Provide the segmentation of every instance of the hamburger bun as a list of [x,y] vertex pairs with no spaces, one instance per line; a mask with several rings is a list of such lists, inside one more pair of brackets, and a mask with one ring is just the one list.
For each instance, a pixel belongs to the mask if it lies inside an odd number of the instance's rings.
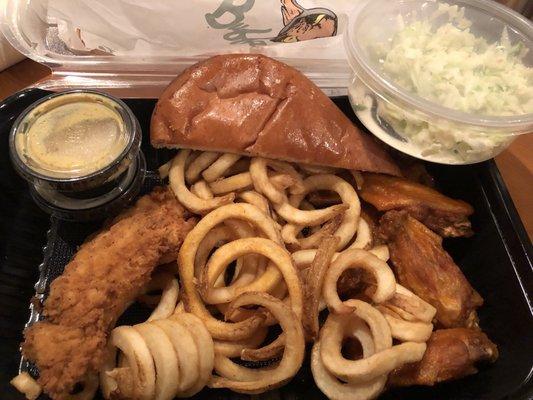
[[236,153],[310,164],[399,175],[399,169],[381,145],[372,137],[358,129],[335,105],[322,91],[300,72],[280,62],[262,55],[248,54],[232,54],[216,56],[194,65],[178,76],[165,90],[156,105],[151,122],[151,144],[159,148],[189,148],[199,150]]

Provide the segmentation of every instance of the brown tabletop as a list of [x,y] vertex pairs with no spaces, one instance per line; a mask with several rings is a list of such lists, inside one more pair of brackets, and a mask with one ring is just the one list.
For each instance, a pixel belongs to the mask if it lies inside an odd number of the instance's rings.
[[[530,238],[533,238],[533,134],[520,136],[510,147],[495,159],[499,168]],[[0,100],[24,88],[45,77],[50,72],[47,68],[30,60],[25,60],[17,64],[0,73]]]

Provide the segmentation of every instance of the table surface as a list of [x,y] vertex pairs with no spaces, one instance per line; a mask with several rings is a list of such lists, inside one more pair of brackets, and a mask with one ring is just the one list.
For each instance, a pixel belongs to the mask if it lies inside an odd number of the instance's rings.
[[[496,157],[497,164],[503,177],[530,238],[533,238],[533,134],[520,136],[506,151]],[[0,100],[28,86],[45,77],[49,74],[48,68],[27,59],[7,69],[0,73]]]

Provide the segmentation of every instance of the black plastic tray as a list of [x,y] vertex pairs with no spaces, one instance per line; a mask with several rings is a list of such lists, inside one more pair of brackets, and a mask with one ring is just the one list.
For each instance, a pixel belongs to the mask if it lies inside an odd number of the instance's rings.
[[[533,399],[533,314],[530,297],[533,293],[532,247],[494,162],[489,161],[477,165],[458,167],[428,165],[442,192],[450,196],[462,199],[472,204],[476,211],[472,219],[476,235],[469,239],[447,239],[445,245],[472,284],[485,299],[485,304],[478,310],[482,329],[499,345],[500,357],[495,364],[485,367],[476,375],[430,388],[422,387],[389,390],[379,399],[447,399]],[[0,399],[23,399],[9,384],[9,380],[17,374],[20,362],[19,344],[22,339],[22,331],[30,316],[30,301],[36,292],[45,294],[50,280],[60,272],[76,248],[98,224],[67,223],[49,218],[32,201],[25,182],[12,169],[8,154],[8,132],[14,120],[25,107],[49,92],[36,89],[28,89],[9,98],[0,104]],[[325,398],[314,385],[307,363],[292,382],[278,391],[253,398],[284,399],[320,399]],[[170,156],[167,152],[150,148],[148,137],[149,120],[155,100],[125,100],[138,117],[144,132],[143,150],[146,156],[148,169],[153,170]],[[206,399],[243,399],[249,397],[225,391],[205,390],[197,396]],[[357,123],[346,98],[334,98],[337,105]],[[145,190],[158,182],[153,172],[148,175]]]

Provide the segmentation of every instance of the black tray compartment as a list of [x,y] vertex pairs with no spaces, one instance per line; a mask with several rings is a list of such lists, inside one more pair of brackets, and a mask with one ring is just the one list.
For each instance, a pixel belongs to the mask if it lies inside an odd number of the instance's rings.
[[[429,387],[415,387],[391,390],[381,396],[381,400],[403,399],[416,400],[467,400],[528,399],[533,398],[531,379],[533,372],[533,312],[530,298],[533,294],[532,246],[512,202],[494,161],[488,161],[477,165],[454,167],[433,164],[428,166],[442,192],[452,197],[463,199],[476,207],[472,222],[476,234],[470,239],[446,239],[445,245],[468,279],[486,301],[479,311],[481,327],[499,347],[500,357],[496,363],[482,368],[478,374],[456,381]],[[23,399],[9,384],[9,380],[17,374],[20,361],[19,344],[22,339],[22,331],[30,316],[30,301],[36,292],[44,296],[52,279],[59,274],[77,247],[87,235],[98,227],[98,223],[70,223],[49,218],[32,201],[25,182],[17,175],[10,164],[8,152],[8,133],[14,120],[27,105],[50,93],[39,89],[26,89],[0,103],[0,399]],[[153,149],[148,142],[149,123],[155,100],[143,99],[125,100],[139,119],[144,133],[142,149],[146,156],[149,173],[144,192],[159,182],[154,170],[171,156],[170,152]],[[307,363],[293,381],[276,392],[254,398],[299,399],[323,399],[324,397],[315,386]],[[196,398],[207,399],[245,399],[250,397],[223,391],[203,390]],[[343,111],[357,122],[345,97],[333,99]],[[137,320],[136,312],[124,319]]]

